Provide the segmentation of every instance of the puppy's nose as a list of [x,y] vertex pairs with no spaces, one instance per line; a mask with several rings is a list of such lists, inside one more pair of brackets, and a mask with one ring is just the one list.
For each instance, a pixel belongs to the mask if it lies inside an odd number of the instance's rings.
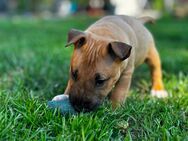
[[79,112],[82,112],[80,111],[85,112],[89,112],[94,110],[100,105],[97,103],[95,103],[91,101],[84,101],[86,102],[81,103],[83,104],[72,106],[76,108],[74,109]]
[[92,111],[98,107],[100,103],[94,100],[87,100],[78,98],[74,98],[76,99],[70,97],[70,101],[72,105],[77,112],[88,112]]

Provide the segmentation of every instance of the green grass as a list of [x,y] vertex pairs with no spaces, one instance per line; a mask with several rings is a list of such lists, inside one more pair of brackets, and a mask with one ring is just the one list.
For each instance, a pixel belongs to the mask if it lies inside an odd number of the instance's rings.
[[61,116],[58,112],[52,112],[46,107],[46,102],[54,96],[64,92],[68,78],[69,65],[72,48],[64,48],[66,41],[66,37],[67,31],[71,28],[85,29],[91,23],[96,19],[85,17],[74,17],[69,19],[59,20],[55,19],[47,20],[17,18],[11,19],[0,19],[0,105],[0,140],[66,140],[73,140],[77,141],[82,140],[170,140],[188,140],[188,43],[188,28],[186,19],[179,20],[168,18],[161,19],[154,25],[147,25],[154,35],[162,60],[163,66],[165,87],[172,94],[169,98],[162,100],[151,98],[149,94],[151,84],[149,78],[149,71],[146,65],[141,66],[136,72],[133,79],[133,83],[130,96],[123,107],[112,112],[109,103],[105,104],[98,110],[91,113]]

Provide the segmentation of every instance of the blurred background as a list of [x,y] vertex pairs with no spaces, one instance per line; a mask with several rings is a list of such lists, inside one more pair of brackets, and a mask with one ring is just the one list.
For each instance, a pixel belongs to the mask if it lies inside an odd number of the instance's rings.
[[188,15],[188,0],[0,0],[0,15],[3,16],[16,16],[14,15],[32,16],[45,17],[45,18],[57,16],[58,17],[64,17],[81,13],[83,13],[87,14],[91,16],[95,16],[107,14],[124,14],[134,16],[139,16],[148,15],[157,18],[161,17],[164,14],[168,14],[173,15],[179,17],[184,17]]

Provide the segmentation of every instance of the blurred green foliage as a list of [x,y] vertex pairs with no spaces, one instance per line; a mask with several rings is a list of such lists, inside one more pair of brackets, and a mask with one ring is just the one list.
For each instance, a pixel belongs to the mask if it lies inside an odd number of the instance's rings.
[[164,0],[152,0],[152,8],[160,11],[164,10]]

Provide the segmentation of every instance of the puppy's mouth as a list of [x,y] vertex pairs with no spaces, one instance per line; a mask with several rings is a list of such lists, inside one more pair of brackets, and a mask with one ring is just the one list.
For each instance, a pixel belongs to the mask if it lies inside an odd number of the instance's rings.
[[101,104],[97,104],[93,106],[87,106],[89,105],[85,106],[81,106],[79,105],[80,106],[76,105],[73,106],[76,111],[79,112],[85,112],[83,113],[88,112],[95,111],[99,106]]
[[78,112],[90,112],[95,110],[101,105],[101,101],[99,100],[93,99],[95,100],[89,100],[77,98],[74,98],[70,96],[69,98],[72,105],[74,109]]

